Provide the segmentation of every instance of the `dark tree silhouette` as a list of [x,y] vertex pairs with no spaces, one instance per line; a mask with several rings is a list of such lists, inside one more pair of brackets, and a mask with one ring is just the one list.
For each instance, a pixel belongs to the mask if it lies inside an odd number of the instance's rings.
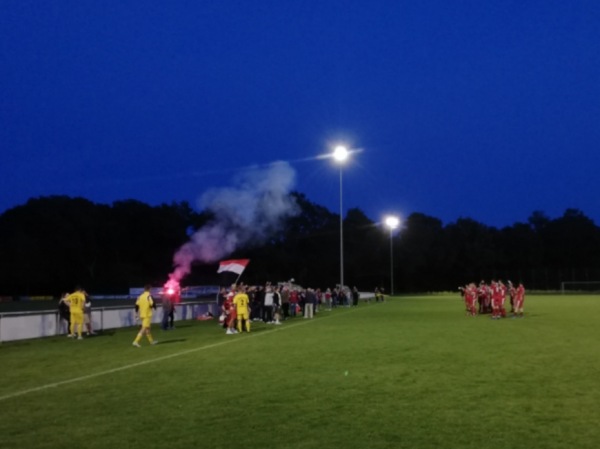
[[[0,295],[56,295],[80,283],[89,290],[107,294],[126,292],[129,287],[151,283],[162,286],[173,267],[173,254],[192,234],[211,218],[206,212],[196,212],[185,202],[151,206],[135,200],[118,201],[110,205],[96,204],[86,199],[61,196],[49,196],[29,200],[26,204],[5,211],[0,217]],[[395,291],[414,292],[452,290],[466,282],[496,278],[525,282],[529,289],[557,289],[562,281],[585,281],[600,280],[600,229],[578,209],[567,209],[561,217],[553,220],[540,211],[534,211],[526,223],[518,223],[498,230],[465,217],[445,226],[439,219],[418,213],[409,216],[393,240]],[[250,283],[276,282],[293,278],[302,285],[326,288],[339,283],[339,216],[310,201],[301,193],[293,192],[300,214],[290,218],[265,241],[253,242],[237,251],[229,257],[251,258],[252,262],[244,274],[244,281]],[[379,223],[373,222],[359,209],[350,209],[344,220],[344,263],[346,284],[366,290],[390,284],[389,231]],[[219,284],[223,280],[216,272],[217,264],[197,263],[186,280],[187,284]]]

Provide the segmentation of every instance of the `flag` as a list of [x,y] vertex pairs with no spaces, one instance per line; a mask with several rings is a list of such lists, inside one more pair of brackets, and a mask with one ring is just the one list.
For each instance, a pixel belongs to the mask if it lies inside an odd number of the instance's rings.
[[233,272],[239,275],[241,275],[244,270],[250,261],[249,259],[237,259],[233,260],[229,260],[221,261],[219,266],[218,273],[225,272]]

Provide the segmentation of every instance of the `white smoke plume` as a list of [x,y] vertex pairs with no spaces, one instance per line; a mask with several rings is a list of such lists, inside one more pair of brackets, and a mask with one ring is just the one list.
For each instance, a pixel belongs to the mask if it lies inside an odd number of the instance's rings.
[[174,256],[175,269],[169,276],[171,282],[177,283],[190,272],[193,261],[211,263],[228,256],[241,246],[250,243],[259,243],[264,241],[282,225],[284,219],[299,214],[299,208],[290,193],[295,183],[295,171],[287,162],[276,162],[265,168],[252,168],[238,175],[232,187],[211,189],[203,194],[199,200],[199,208],[213,213],[213,219],[191,236],[190,240],[179,249]]

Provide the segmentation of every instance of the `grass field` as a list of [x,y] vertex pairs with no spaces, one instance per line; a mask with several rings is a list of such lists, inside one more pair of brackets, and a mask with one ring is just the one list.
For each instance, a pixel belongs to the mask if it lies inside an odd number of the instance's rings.
[[466,317],[459,295],[393,298],[388,302],[320,313],[314,320],[293,319],[278,327],[259,323],[250,334],[226,336],[214,322],[181,322],[174,332],[153,331],[160,345],[132,348],[135,328],[122,329],[78,342],[62,337],[0,344],[0,447],[40,448],[235,448],[470,448],[505,449],[597,448],[600,441],[600,297],[587,296],[535,296],[526,299],[526,318],[491,321],[488,316]]

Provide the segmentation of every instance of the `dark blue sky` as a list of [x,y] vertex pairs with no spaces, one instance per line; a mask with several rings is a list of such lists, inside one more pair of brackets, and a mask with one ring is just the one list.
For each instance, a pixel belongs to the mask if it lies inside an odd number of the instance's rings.
[[374,221],[390,210],[405,216],[418,211],[449,222],[468,216],[488,225],[503,226],[526,220],[534,210],[543,210],[553,219],[572,206],[600,223],[600,203],[597,199],[600,129],[600,1],[427,1],[126,1],[53,1],[7,0],[0,2],[0,183],[0,211],[24,203],[28,198],[54,194],[81,196],[103,203],[132,198],[153,204],[184,200],[192,202],[208,188],[229,185],[238,168],[280,160],[290,161],[297,172],[296,189],[335,212],[339,210],[339,171],[330,161],[313,159],[339,141],[362,149],[344,169],[344,206],[360,208]]

